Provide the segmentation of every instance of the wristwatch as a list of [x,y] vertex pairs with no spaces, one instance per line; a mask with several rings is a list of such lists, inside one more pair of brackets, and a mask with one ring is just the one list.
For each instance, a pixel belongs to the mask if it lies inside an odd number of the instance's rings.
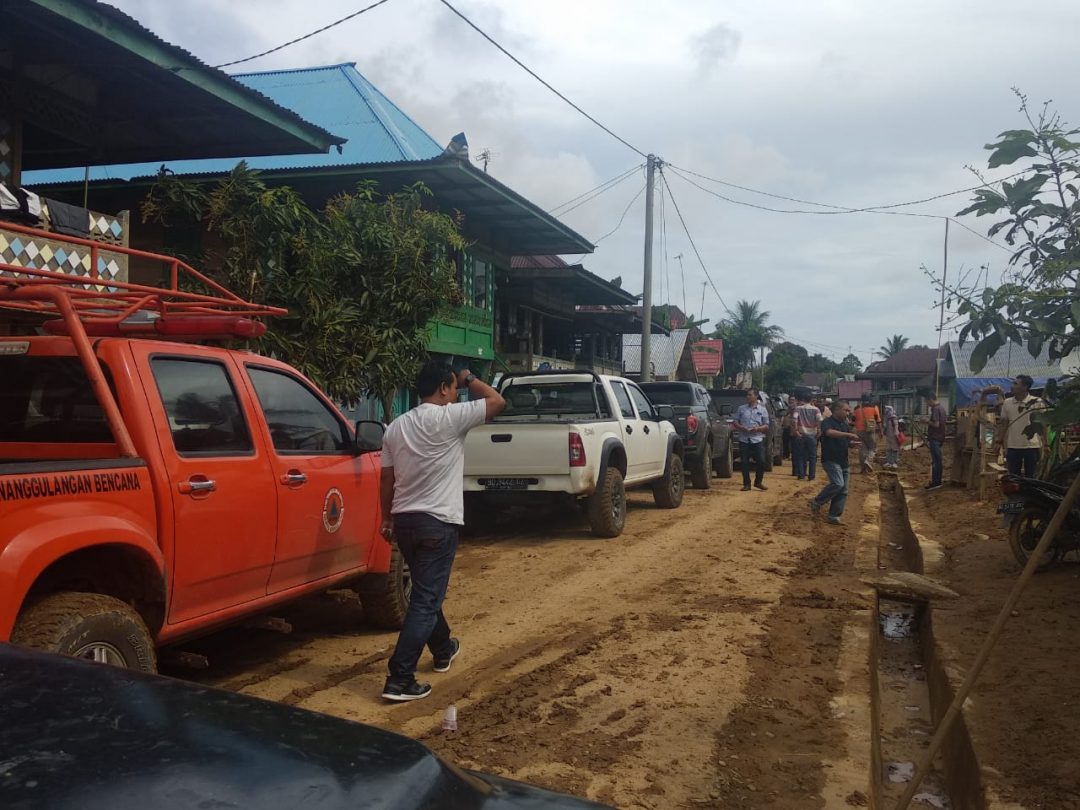
[[472,382],[477,379],[475,374],[470,373],[465,377],[464,382],[467,387]]

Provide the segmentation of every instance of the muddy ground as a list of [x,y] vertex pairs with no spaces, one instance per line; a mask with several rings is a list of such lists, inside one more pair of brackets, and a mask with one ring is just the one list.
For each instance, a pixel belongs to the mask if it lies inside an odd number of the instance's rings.
[[[1080,807],[1080,564],[1064,561],[1056,569],[1034,576],[1006,627],[968,704],[967,717],[989,798],[999,806],[1064,810]],[[905,455],[901,478],[908,486],[910,518],[917,531],[942,547],[941,563],[927,566],[929,572],[962,595],[959,601],[935,604],[934,625],[936,638],[959,675],[967,671],[1021,569],[1011,553],[995,509],[1001,498],[995,490],[983,504],[965,489],[948,488],[928,493],[921,489],[929,479],[929,454],[922,449]]]
[[[845,629],[866,626],[870,603],[853,570],[852,561],[873,476],[856,476],[843,527],[811,520],[806,502],[823,482],[800,482],[779,470],[768,478],[769,492],[741,492],[739,479],[715,480],[712,491],[689,491],[681,510],[658,510],[647,491],[632,494],[625,535],[613,540],[592,538],[580,517],[555,514],[512,516],[490,534],[463,540],[445,609],[463,651],[448,674],[434,674],[426,657],[417,676],[435,686],[432,697],[409,705],[385,705],[378,697],[395,634],[365,630],[357,602],[341,592],[311,599],[280,614],[295,626],[291,635],[251,629],[225,632],[186,647],[209,655],[208,671],[169,670],[172,674],[337,716],[371,723],[420,739],[453,762],[624,807],[740,807],[813,808],[862,803],[867,778],[868,746],[848,740],[837,702],[843,679],[838,667]],[[438,728],[449,703],[458,706],[459,732],[447,735]]]

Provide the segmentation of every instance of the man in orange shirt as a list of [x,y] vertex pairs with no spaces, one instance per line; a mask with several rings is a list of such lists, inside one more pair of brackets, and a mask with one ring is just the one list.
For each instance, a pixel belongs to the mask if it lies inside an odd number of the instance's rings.
[[861,443],[859,447],[860,464],[863,473],[873,473],[872,463],[875,457],[876,441],[878,437],[882,435],[882,419],[878,407],[872,404],[870,393],[863,393],[861,400],[861,405],[854,410],[854,422],[855,432],[859,435]]

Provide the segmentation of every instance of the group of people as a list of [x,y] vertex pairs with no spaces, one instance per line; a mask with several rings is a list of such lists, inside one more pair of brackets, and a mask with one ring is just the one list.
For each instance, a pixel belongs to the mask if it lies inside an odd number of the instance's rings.
[[[429,364],[421,370],[416,384],[421,404],[393,421],[385,434],[382,457],[381,500],[383,537],[396,542],[413,578],[410,604],[389,667],[382,697],[390,701],[409,701],[427,697],[432,687],[415,679],[416,668],[425,647],[431,652],[434,673],[447,672],[462,648],[458,639],[453,637],[442,610],[463,520],[464,439],[469,430],[498,415],[506,405],[501,394],[465,369],[456,373],[448,367]],[[827,522],[839,525],[846,503],[850,481],[849,451],[857,446],[862,472],[872,473],[878,439],[885,440],[885,469],[897,470],[903,440],[902,427],[893,406],[876,407],[867,393],[852,414],[846,402],[815,400],[808,390],[793,393],[783,424],[791,446],[792,474],[800,480],[816,480],[818,454],[828,482],[808,504],[815,517],[828,505]],[[1028,430],[1032,412],[1046,405],[1030,393],[1032,379],[1021,374],[1013,381],[1012,396],[1003,402],[998,441],[1005,446],[1009,471],[1034,477],[1042,445],[1041,433]],[[750,468],[755,467],[754,487],[765,491],[764,472],[771,418],[757,391],[749,390],[731,425],[739,447],[744,492],[751,489]],[[945,439],[946,412],[941,403],[931,397],[927,436],[932,462],[931,490],[942,486],[942,444]],[[460,391],[467,390],[470,401],[459,402]]]

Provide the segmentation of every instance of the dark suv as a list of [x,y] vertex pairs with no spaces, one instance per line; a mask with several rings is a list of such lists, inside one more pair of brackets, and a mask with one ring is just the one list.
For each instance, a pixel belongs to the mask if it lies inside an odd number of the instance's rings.
[[711,479],[714,472],[722,478],[730,478],[732,474],[733,451],[730,426],[714,405],[707,390],[697,383],[672,381],[644,383],[640,386],[655,405],[671,405],[675,413],[672,422],[684,442],[684,462],[695,488],[706,489],[711,486]]
[[[783,452],[781,418],[777,413],[775,406],[771,399],[766,393],[762,392],[759,400],[768,410],[770,417],[770,427],[766,439],[765,470],[770,472],[775,464],[781,464],[783,460]],[[734,420],[735,414],[739,406],[746,403],[746,389],[712,389],[709,393],[713,404],[717,411],[729,424]]]

